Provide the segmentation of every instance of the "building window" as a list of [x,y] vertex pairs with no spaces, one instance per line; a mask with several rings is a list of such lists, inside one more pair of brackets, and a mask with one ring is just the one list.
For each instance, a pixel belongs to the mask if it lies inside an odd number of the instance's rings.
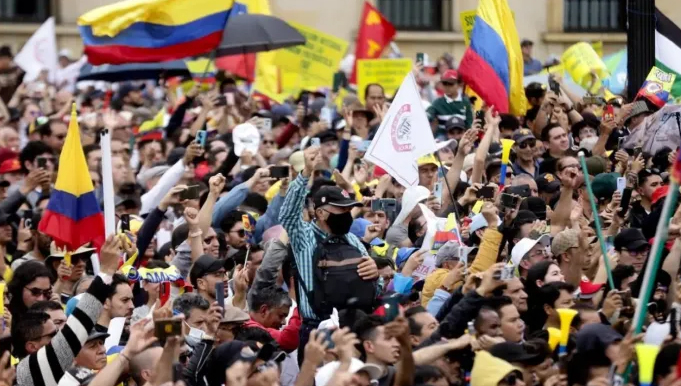
[[4,22],[17,22],[21,23],[32,22],[43,22],[51,15],[50,8],[50,4],[51,0],[0,0],[0,19]]
[[377,5],[382,14],[399,30],[420,31],[452,31],[452,26],[451,16],[452,14],[452,0],[378,0]]
[[624,32],[626,21],[626,0],[564,0],[564,28],[565,32]]

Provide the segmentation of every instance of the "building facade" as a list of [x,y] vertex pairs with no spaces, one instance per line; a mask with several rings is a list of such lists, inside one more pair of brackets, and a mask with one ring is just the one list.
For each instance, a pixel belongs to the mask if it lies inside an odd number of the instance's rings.
[[[559,56],[570,45],[580,41],[603,41],[605,55],[625,47],[626,0],[507,0],[515,15],[519,37],[534,40],[534,56],[543,61],[553,55]],[[476,9],[478,0],[369,0],[397,26],[398,32],[395,40],[402,54],[407,57],[414,57],[417,52],[424,52],[434,59],[446,52],[452,54],[457,62],[465,51],[460,12]],[[59,48],[68,48],[77,56],[83,50],[76,26],[78,16],[95,7],[112,3],[117,0],[0,0],[0,42],[11,45],[15,53],[44,20],[51,15],[56,17]],[[355,39],[364,0],[270,0],[273,14],[286,20],[301,23],[351,42],[349,50],[354,50],[352,43]],[[681,9],[678,5],[678,0],[656,0],[657,7],[671,19],[681,25]]]

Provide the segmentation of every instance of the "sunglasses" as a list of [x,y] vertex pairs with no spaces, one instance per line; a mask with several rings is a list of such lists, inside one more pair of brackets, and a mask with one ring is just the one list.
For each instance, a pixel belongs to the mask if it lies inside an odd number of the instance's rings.
[[45,290],[38,288],[31,288],[25,287],[27,288],[24,288],[30,292],[32,296],[37,297],[42,295],[46,298],[48,299],[51,297],[52,293],[52,289],[43,289]]
[[245,229],[239,229],[241,230],[233,231],[228,232],[231,233],[235,233],[240,237],[244,237],[246,233]]
[[456,84],[457,83],[453,82],[444,81],[441,83],[445,86],[452,86]]
[[525,149],[528,147],[533,148],[536,144],[536,140],[534,139],[530,139],[525,141],[524,141],[519,144],[519,148],[521,149]]

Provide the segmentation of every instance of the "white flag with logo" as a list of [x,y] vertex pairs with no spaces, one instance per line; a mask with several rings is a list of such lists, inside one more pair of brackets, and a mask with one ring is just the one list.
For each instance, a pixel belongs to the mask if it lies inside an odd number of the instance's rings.
[[50,17],[41,26],[28,40],[14,59],[15,63],[26,72],[24,80],[30,82],[36,79],[42,70],[47,70],[49,73],[49,80],[54,81],[57,70],[59,70],[54,17]]
[[401,184],[406,187],[418,185],[419,179],[416,161],[419,157],[435,152],[436,146],[431,127],[421,101],[415,80],[411,71],[403,81],[385,117],[365,154],[365,159],[381,167]]

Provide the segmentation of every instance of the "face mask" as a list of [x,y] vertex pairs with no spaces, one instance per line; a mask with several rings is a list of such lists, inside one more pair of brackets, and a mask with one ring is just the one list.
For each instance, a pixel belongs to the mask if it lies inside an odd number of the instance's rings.
[[193,347],[199,344],[201,341],[204,335],[205,334],[203,330],[193,327],[192,327],[187,324],[187,326],[191,328],[190,329],[189,333],[185,338],[187,344]]
[[326,221],[332,234],[337,235],[344,235],[348,233],[351,227],[353,222],[353,218],[351,212],[344,212],[346,213],[336,214],[330,213]]

